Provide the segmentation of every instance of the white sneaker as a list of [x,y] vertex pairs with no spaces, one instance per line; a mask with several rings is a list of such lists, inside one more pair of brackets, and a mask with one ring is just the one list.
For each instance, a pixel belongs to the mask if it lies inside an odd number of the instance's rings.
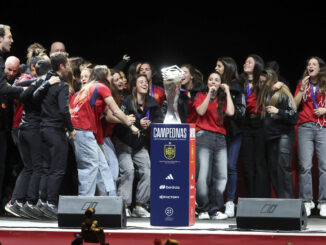
[[131,212],[129,208],[127,208],[125,209],[126,215],[126,217],[131,217]]
[[227,216],[226,214],[219,211],[217,212],[209,218],[213,219],[211,220],[223,220],[228,218],[228,214]]
[[146,218],[150,217],[150,213],[144,208],[140,206],[138,206],[134,208],[132,213],[131,216],[133,217]]
[[324,218],[326,218],[326,203],[319,203],[318,205],[318,209],[320,209],[320,216]]
[[225,206],[226,206],[225,210],[225,214],[229,217],[234,217],[235,213],[235,203],[234,205],[233,201],[230,201],[226,202]]
[[308,218],[311,214],[311,208],[312,210],[315,206],[315,203],[314,205],[313,201],[308,202],[310,201],[306,202],[304,202],[304,204],[306,211],[307,216]]
[[209,214],[207,213],[209,212],[200,212],[198,215],[198,219],[203,220],[209,220],[210,218]]

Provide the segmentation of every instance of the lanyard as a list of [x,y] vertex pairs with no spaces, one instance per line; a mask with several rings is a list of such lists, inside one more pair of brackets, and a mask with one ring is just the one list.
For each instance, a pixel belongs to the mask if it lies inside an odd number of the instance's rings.
[[[146,113],[146,120],[149,120],[150,113],[150,109],[148,109]],[[140,121],[142,114],[141,113],[137,113],[137,117]],[[141,109],[143,111],[145,107],[145,104],[144,104],[140,107],[140,111]]]
[[[315,109],[319,108],[318,107],[318,105],[316,101],[316,98],[319,91],[319,84],[315,85],[310,82],[309,83],[310,89],[310,93],[313,104]],[[314,86],[316,90],[315,91],[314,93]]]
[[252,82],[248,82],[246,86],[246,91],[245,100],[247,101],[248,98],[252,92],[253,85]]
[[154,84],[152,84],[151,91],[151,96],[154,97]]

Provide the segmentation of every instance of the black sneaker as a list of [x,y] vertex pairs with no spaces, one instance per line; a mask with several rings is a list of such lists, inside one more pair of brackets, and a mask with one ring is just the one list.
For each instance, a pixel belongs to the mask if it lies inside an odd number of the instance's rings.
[[17,217],[21,217],[20,213],[20,209],[17,206],[17,205],[12,204],[10,200],[5,206],[5,211],[12,215],[13,215]]
[[23,206],[21,209],[21,212],[35,219],[41,220],[44,217],[39,211],[35,210],[34,205],[31,204],[27,201]]
[[45,215],[46,213],[46,216],[51,217],[49,218],[55,219],[57,220],[58,218],[57,217],[58,209],[56,205],[52,204],[51,204],[47,202],[41,210]]
[[40,198],[37,203],[34,207],[35,210],[41,214],[46,218],[48,218],[52,219],[52,216],[48,215],[45,210],[46,202],[43,202]]
[[[15,201],[12,205],[11,207],[10,203],[11,204],[10,200],[6,205],[5,210],[11,214],[15,215],[17,217],[21,217],[29,219],[33,218],[27,214],[26,214],[21,210],[23,206],[23,203],[21,203],[16,200]],[[7,206],[7,210],[6,208]],[[17,216],[18,215],[20,216]]]

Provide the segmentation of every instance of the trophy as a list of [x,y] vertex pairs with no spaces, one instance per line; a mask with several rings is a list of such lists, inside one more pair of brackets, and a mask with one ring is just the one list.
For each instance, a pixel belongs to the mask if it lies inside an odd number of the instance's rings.
[[161,69],[166,98],[167,102],[167,110],[165,118],[163,123],[166,124],[181,124],[181,122],[178,111],[178,100],[180,92],[181,84],[181,82],[184,78],[184,73],[178,66],[174,65],[175,66],[172,66]]

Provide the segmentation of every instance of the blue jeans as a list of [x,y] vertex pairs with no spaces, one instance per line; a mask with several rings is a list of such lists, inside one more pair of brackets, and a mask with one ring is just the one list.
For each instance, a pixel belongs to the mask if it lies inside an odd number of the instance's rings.
[[312,122],[308,122],[303,124],[299,125],[298,130],[298,145],[299,173],[299,184],[300,190],[299,197],[305,201],[309,201],[313,200],[312,179],[311,173],[312,163],[312,159],[315,148],[318,160],[319,176],[319,193],[318,202],[326,202],[326,128],[318,125]]
[[228,135],[226,136],[227,148],[227,167],[228,171],[227,190],[227,200],[230,201],[234,201],[237,185],[237,163],[240,150],[242,141],[242,134],[238,134],[233,136],[232,135]]
[[95,139],[93,132],[87,131],[77,130],[76,135],[73,140],[74,144],[78,173],[79,186],[78,189],[78,194],[82,196],[94,196],[95,194],[97,184],[100,190],[100,194],[103,194],[103,188],[106,193],[112,192],[115,193],[116,191],[115,186],[112,175],[111,170],[107,163],[103,152],[100,148]]
[[209,212],[210,214],[214,214],[222,208],[224,204],[223,194],[225,190],[227,179],[227,152],[225,136],[221,134],[204,130],[199,130],[196,135],[196,199],[198,206],[198,212]]
[[115,187],[119,176],[119,164],[115,149],[115,148],[110,137],[106,137],[105,139],[104,137],[104,147],[106,159],[109,166],[110,167],[113,178],[115,185]]

